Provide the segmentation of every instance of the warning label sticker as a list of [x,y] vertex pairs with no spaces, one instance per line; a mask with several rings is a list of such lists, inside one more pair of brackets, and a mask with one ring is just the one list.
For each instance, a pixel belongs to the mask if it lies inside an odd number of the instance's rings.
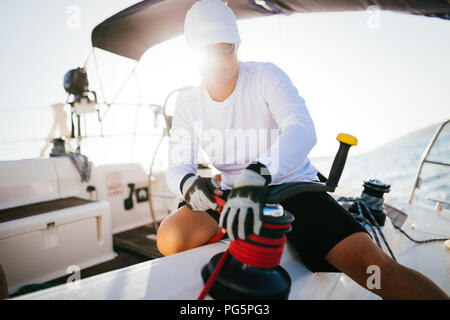
[[122,172],[118,171],[111,171],[106,174],[106,185],[108,193],[108,196],[111,197],[121,195],[123,194],[123,177]]

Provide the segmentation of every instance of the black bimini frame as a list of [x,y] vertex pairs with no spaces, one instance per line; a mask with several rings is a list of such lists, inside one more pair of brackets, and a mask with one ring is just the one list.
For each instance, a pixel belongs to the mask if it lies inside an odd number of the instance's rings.
[[[189,9],[197,0],[145,0],[125,9],[96,26],[92,33],[92,46],[138,61],[147,50],[157,44],[183,34],[185,15]],[[450,19],[450,2],[446,0],[319,0],[227,0],[226,2],[239,20],[273,15],[278,14],[289,15],[297,13],[345,11],[361,11],[373,6],[380,9],[418,15]]]

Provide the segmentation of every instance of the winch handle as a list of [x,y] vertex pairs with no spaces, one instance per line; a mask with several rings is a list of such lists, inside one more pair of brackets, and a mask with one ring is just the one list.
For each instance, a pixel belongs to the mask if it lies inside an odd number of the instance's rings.
[[340,142],[339,148],[333,162],[330,172],[328,180],[326,183],[327,185],[335,188],[338,184],[340,178],[343,171],[349,150],[351,146],[357,145],[357,138],[349,134],[339,133],[336,139]]

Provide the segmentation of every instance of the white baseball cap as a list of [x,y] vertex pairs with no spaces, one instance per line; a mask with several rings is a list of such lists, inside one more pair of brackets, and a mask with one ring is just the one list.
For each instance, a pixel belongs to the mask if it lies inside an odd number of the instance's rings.
[[202,0],[195,3],[187,12],[184,27],[184,32],[187,45],[190,49],[195,49],[207,46],[216,43],[228,43],[239,44],[241,41],[238,30],[236,19],[236,17],[231,9],[221,0]]

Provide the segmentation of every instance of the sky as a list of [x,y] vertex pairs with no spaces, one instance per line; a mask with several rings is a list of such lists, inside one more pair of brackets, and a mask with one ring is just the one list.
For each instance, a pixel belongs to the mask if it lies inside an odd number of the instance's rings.
[[[240,61],[269,61],[275,63],[287,73],[305,101],[315,124],[318,142],[309,156],[323,156],[335,154],[338,146],[335,138],[340,131],[355,135],[360,141],[355,154],[370,151],[399,137],[450,118],[450,21],[432,18],[382,11],[377,18],[365,11],[353,12],[297,14],[238,21],[242,41],[238,53]],[[94,1],[68,0],[2,0],[0,4],[0,65],[2,72],[0,80],[0,159],[38,156],[38,148],[12,142],[45,138],[52,124],[50,105],[65,100],[66,96],[62,86],[63,75],[67,70],[83,65],[91,50],[90,35],[93,28],[108,17],[139,1],[113,0],[98,0]],[[161,104],[171,90],[186,85],[197,84],[200,80],[184,42],[185,37],[181,36],[150,49],[143,57],[136,71],[140,92],[136,91],[136,83],[133,78],[116,101],[123,102],[137,102],[139,93],[143,102]],[[91,88],[102,95],[96,75],[102,79],[105,99],[110,102],[135,62],[131,60],[96,49],[95,53],[98,64],[97,70],[91,57],[87,65]],[[150,132],[150,111],[139,112],[136,108],[119,108],[111,112],[105,129],[115,133]],[[148,152],[139,154],[137,145],[154,146],[155,141],[139,137],[133,143],[131,160],[150,157]],[[88,119],[89,133],[97,134],[99,130],[95,119]],[[123,161],[121,157],[111,160],[112,153],[106,152],[103,161]],[[104,147],[104,142],[96,141],[87,150]]]

